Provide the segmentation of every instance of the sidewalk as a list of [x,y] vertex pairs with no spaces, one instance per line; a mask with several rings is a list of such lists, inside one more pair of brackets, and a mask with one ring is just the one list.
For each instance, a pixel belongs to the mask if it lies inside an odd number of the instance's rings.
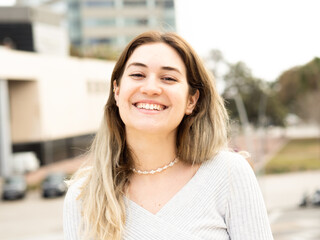
[[311,194],[315,192],[315,190],[320,188],[320,169],[315,171],[310,171],[290,173],[268,175],[258,176],[258,180],[263,194],[266,205],[268,210],[271,211],[279,209],[289,209],[297,207],[305,194]]
[[320,240],[320,207],[309,206],[302,208],[299,205],[305,193],[309,194],[313,194],[317,188],[320,188],[320,170],[315,171],[311,171],[272,175],[258,176],[258,180],[263,194],[266,205],[273,234],[275,240]]

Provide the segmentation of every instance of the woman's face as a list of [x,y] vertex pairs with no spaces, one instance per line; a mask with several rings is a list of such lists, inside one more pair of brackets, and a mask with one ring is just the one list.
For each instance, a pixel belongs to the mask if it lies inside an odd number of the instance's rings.
[[114,82],[115,97],[121,118],[126,127],[126,131],[138,131],[152,133],[175,133],[177,128],[185,114],[191,114],[194,108],[199,95],[198,91],[194,96],[190,96],[186,73],[186,68],[184,63],[176,51],[169,45],[162,43],[153,43],[149,44],[145,44],[136,48],[126,63],[123,75],[120,81],[120,87]]

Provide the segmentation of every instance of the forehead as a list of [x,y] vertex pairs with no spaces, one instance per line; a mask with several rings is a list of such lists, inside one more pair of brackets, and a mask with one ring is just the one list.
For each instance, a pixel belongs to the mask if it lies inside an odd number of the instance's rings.
[[182,59],[175,49],[169,45],[164,43],[149,43],[140,46],[136,48],[126,63],[126,67],[133,62],[137,62],[145,64],[149,67],[162,66],[168,66],[173,67],[178,69],[185,74],[186,68],[184,63]]

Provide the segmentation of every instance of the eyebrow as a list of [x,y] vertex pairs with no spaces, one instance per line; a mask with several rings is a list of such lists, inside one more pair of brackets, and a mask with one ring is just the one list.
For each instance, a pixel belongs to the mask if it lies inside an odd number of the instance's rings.
[[175,71],[180,74],[182,73],[176,68],[168,66],[162,66],[164,67],[160,67],[164,70]]
[[[141,67],[148,68],[147,65],[144,64],[139,62],[132,62],[134,63],[130,63],[127,67],[128,68],[132,66],[137,66]],[[174,71],[180,74],[182,73],[176,68],[169,66],[162,66],[161,69],[165,70]]]
[[127,67],[128,68],[131,66],[138,66],[147,68],[147,65],[146,65],[142,63],[136,62],[132,62],[134,63],[130,63]]

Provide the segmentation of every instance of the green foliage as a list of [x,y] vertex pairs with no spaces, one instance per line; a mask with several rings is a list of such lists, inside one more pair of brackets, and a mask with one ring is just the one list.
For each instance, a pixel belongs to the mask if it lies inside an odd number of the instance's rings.
[[70,55],[72,56],[88,58],[94,58],[104,60],[116,60],[118,57],[120,53],[117,49],[112,48],[110,45],[104,44],[98,44],[100,45],[88,46],[81,47],[71,46],[70,49]]
[[[225,84],[225,89],[222,95],[226,100],[226,106],[232,120],[239,121],[240,110],[239,107],[239,102],[243,102],[248,120],[252,124],[261,126],[270,125],[274,125],[285,126],[285,118],[289,112],[297,115],[301,118],[308,121],[312,121],[320,124],[320,113],[318,104],[320,101],[320,58],[315,58],[310,62],[302,66],[295,67],[285,72],[274,82],[270,83],[254,77],[251,73],[250,69],[243,63],[239,62],[232,64],[226,61],[219,50],[211,50],[209,62],[213,63],[212,72],[218,78],[222,78]],[[220,76],[218,69],[222,63],[227,67],[227,72]]]
[[320,139],[295,139],[290,141],[284,146],[282,150],[277,153],[268,163],[265,168],[265,172],[269,174],[272,173],[279,173],[299,171],[320,169]]
[[235,64],[229,64],[229,71],[224,76],[224,78],[226,85],[223,96],[226,100],[226,106],[229,111],[231,118],[237,120],[239,119],[239,113],[234,99],[236,94],[240,96],[244,104],[249,122],[256,125],[260,124],[265,125],[265,124],[280,125],[284,125],[284,119],[287,112],[280,102],[275,91],[274,84],[268,83],[260,79],[253,77],[249,68],[243,62],[239,62]]

